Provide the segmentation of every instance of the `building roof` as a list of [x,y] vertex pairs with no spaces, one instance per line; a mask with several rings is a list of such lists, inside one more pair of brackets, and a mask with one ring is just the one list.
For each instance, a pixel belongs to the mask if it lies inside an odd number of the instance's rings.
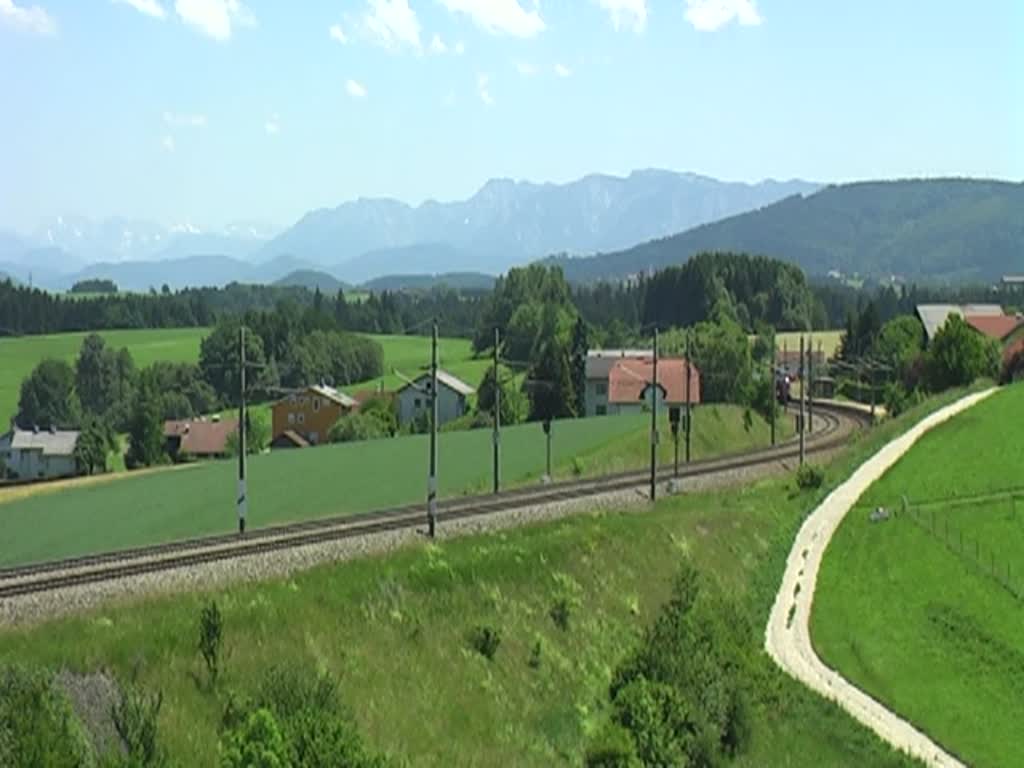
[[[461,395],[468,396],[475,392],[474,388],[457,377],[439,368],[437,372],[438,383],[443,385]],[[430,373],[424,373],[419,376],[411,383],[406,384],[397,391],[402,392],[414,384],[418,386],[421,382],[430,378]]]
[[961,317],[970,316],[981,316],[994,317],[1003,315],[1002,307],[997,304],[969,304],[963,305],[941,304],[922,304],[917,306],[917,313],[925,328],[927,339],[930,341],[944,324],[950,315],[954,314]]
[[15,428],[10,435],[10,450],[41,450],[44,456],[72,456],[80,433],[72,430],[43,430],[35,431],[23,430]]
[[286,430],[276,437],[272,443],[278,448],[282,442],[290,442],[294,447],[301,448],[310,447],[310,442],[293,430]]
[[179,452],[196,456],[212,456],[226,453],[228,437],[238,430],[238,419],[209,420],[200,419],[198,420],[169,420],[164,423],[164,438],[180,437]]
[[1011,335],[1024,321],[1019,317],[1011,315],[988,316],[984,315],[965,315],[965,321],[985,336],[1002,341]]
[[308,388],[310,392],[314,393],[334,402],[339,405],[346,408],[353,408],[357,403],[357,401],[343,392],[327,385],[315,385]]
[[653,358],[653,352],[648,349],[596,349],[588,351],[585,363],[585,375],[587,379],[607,379],[612,368],[619,359],[649,360]]
[[[642,400],[653,378],[653,359],[640,360],[625,358],[615,361],[608,375],[608,402],[614,404],[630,404]],[[665,358],[658,361],[658,383],[664,394],[664,402],[670,404],[686,403],[686,361],[682,358]],[[690,402],[701,402],[700,373],[696,365],[691,365],[690,394]]]

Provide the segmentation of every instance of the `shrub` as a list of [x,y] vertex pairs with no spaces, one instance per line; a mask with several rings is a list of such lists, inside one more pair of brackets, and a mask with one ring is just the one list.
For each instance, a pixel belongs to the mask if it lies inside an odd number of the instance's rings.
[[481,625],[474,628],[470,634],[470,643],[473,649],[489,660],[493,660],[501,641],[500,629],[487,625]]
[[53,766],[57,768],[86,765],[92,763],[92,750],[87,738],[79,725],[65,696],[56,685],[51,674],[45,671],[17,665],[0,665],[0,766]]
[[123,744],[127,759],[125,763],[136,768],[154,768],[166,764],[166,758],[158,744],[158,717],[162,704],[162,693],[158,692],[150,694],[131,684],[123,688],[120,699],[113,707],[112,716],[115,728]]
[[641,768],[643,764],[637,755],[635,746],[629,731],[617,724],[610,724],[603,729],[595,740],[587,749],[584,760],[584,768]]
[[580,457],[574,457],[572,463],[572,474],[576,477],[580,477],[586,472],[586,464]]
[[215,684],[219,675],[223,628],[223,619],[216,601],[210,601],[201,611],[199,626],[199,639],[198,648],[204,660],[208,671],[211,684]]
[[571,607],[568,599],[564,597],[560,597],[552,606],[550,610],[550,615],[553,621],[558,628],[564,631],[568,631],[570,625]]
[[223,739],[223,752],[221,764],[224,768],[284,768],[291,764],[288,747],[276,721],[271,713],[265,709],[259,709],[249,714],[241,726],[228,732]]
[[797,486],[803,490],[808,490],[820,488],[824,480],[824,471],[821,467],[810,464],[803,464],[798,469],[796,475]]
[[362,441],[382,438],[389,436],[387,429],[383,422],[372,414],[356,412],[341,417],[330,429],[328,435],[329,442],[336,443]]

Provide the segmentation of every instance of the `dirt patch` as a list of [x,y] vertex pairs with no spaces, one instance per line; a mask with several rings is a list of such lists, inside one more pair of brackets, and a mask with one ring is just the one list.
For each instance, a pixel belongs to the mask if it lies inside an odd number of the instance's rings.
[[102,672],[79,674],[63,669],[56,675],[56,682],[65,693],[75,713],[78,717],[95,749],[96,753],[102,755],[122,747],[113,719],[113,707],[120,699],[121,694],[119,685],[111,676]]
[[131,471],[117,472],[59,480],[30,483],[5,487],[0,487],[0,505],[17,501],[33,496],[59,492],[68,489],[96,485],[158,472],[165,472],[181,470],[199,466],[199,463],[191,463],[149,468]]

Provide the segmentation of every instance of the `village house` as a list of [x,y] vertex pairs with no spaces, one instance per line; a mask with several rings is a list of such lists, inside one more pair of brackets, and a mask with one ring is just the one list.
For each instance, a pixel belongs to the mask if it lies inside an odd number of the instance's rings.
[[[586,382],[585,391],[585,415],[589,417],[639,411],[653,404],[653,358],[650,350],[590,350],[585,365]],[[687,367],[685,358],[658,358],[657,401],[659,406],[678,407],[687,404]],[[701,403],[700,372],[696,365],[690,365],[690,383],[689,392],[691,404]]]
[[[438,427],[462,416],[467,412],[467,398],[475,392],[471,386],[448,372],[438,369],[437,373],[438,387]],[[431,403],[431,377],[429,373],[424,373],[397,391],[399,425],[403,426],[413,422],[424,414],[429,416]]]
[[231,435],[238,432],[238,420],[214,418],[210,419],[176,420],[165,421],[163,431],[165,442],[165,452],[175,461],[190,458],[203,459],[225,457],[228,453],[228,441]]
[[[287,395],[272,406],[272,447],[284,447],[288,442],[293,447],[305,447],[302,443],[316,445],[327,441],[328,433],[341,416],[351,412],[357,405],[355,400],[341,391],[327,385],[316,385]],[[292,436],[299,437],[300,441],[294,440]]]
[[79,435],[79,431],[51,429],[45,430],[23,430],[15,426],[9,432],[0,437],[0,460],[7,475],[19,480],[48,479],[75,476],[79,471],[74,455]]

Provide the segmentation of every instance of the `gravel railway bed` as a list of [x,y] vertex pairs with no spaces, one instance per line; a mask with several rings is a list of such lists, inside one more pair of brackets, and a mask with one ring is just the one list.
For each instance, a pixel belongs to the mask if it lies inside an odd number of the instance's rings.
[[[243,536],[232,533],[9,568],[0,570],[0,604],[14,598],[125,579],[242,558],[256,560],[273,553],[411,531],[415,532],[425,524],[424,506],[420,504],[342,517],[334,517],[251,530]],[[490,495],[450,499],[438,505],[439,528],[464,520],[539,509],[632,493],[631,500],[637,500],[636,489],[649,481],[649,471],[635,471],[599,478],[520,488]],[[775,447],[695,462],[680,467],[679,480],[694,479],[797,458],[800,451],[794,439]],[[843,445],[851,432],[867,421],[863,414],[850,409],[819,406],[814,411],[820,427],[806,439],[807,455],[832,452]],[[674,477],[672,467],[661,467],[658,472],[658,482],[662,487]]]

